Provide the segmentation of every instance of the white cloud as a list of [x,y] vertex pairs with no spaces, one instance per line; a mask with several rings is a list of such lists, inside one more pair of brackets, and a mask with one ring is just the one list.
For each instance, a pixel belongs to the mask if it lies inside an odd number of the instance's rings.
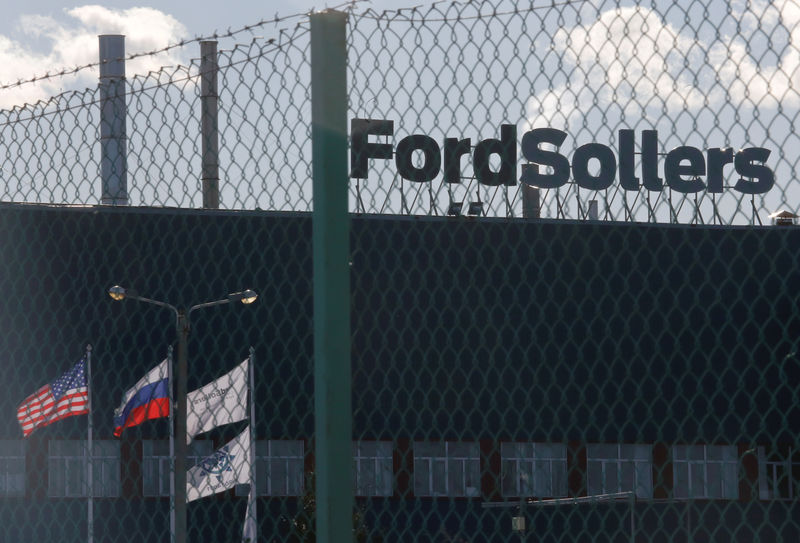
[[[18,27],[23,37],[46,43],[45,51],[37,50],[28,44],[0,35],[0,64],[3,68],[0,78],[0,84],[7,84],[54,72],[98,62],[98,34],[122,34],[126,36],[126,55],[156,50],[186,38],[188,34],[186,28],[172,16],[152,8],[133,8],[122,10],[113,10],[97,5],[86,5],[66,10],[66,21],[39,15],[26,15],[19,18]],[[4,109],[45,99],[64,90],[97,86],[97,69],[88,69],[74,76],[44,79],[36,83],[0,90],[0,108]],[[166,65],[176,65],[184,62],[179,48],[156,55],[139,57],[126,62],[126,75],[146,73]]]
[[564,64],[565,81],[534,95],[528,102],[528,123],[541,126],[544,122],[556,127],[574,127],[593,108],[606,114],[615,111],[629,121],[647,119],[650,125],[682,111],[696,113],[705,107],[718,112],[724,104],[750,110],[785,106],[800,107],[800,5],[790,0],[781,6],[762,0],[744,4],[740,1],[731,4],[732,15],[720,17],[719,25],[712,32],[716,19],[704,27],[698,22],[677,28],[649,8],[638,6],[607,10],[591,23],[557,30],[552,39],[554,51]]

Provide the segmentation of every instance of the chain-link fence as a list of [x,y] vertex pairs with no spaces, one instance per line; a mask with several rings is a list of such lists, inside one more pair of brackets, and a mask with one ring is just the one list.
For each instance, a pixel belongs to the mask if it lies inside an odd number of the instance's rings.
[[[392,161],[376,160],[365,177],[353,180],[351,210],[360,213],[446,215],[454,202],[479,202],[481,215],[586,219],[595,205],[598,219],[707,224],[763,224],[774,211],[798,209],[798,194],[793,191],[793,123],[800,100],[795,86],[797,14],[793,3],[716,4],[712,1],[662,7],[631,3],[577,1],[551,4],[502,2],[438,3],[428,6],[380,13],[350,5],[348,34],[350,118],[393,120],[393,131],[384,141],[395,144],[410,135],[427,135],[443,148],[445,138],[468,139],[473,150],[480,141],[500,138],[501,125],[513,125],[515,133],[508,166],[512,172],[498,186],[479,181],[473,152],[461,153],[427,183],[403,177]],[[307,19],[291,19],[259,24],[234,38],[252,37],[249,44],[222,44],[217,58],[220,201],[222,208],[307,211],[311,206],[309,55]],[[129,204],[200,208],[202,201],[202,107],[199,39],[183,47],[184,54],[198,58],[190,63],[128,78],[124,84]],[[96,89],[71,92],[1,113],[3,201],[90,204],[101,201],[101,85]],[[538,177],[541,189],[526,214],[521,179],[524,164],[553,165],[553,158],[536,161],[521,143],[526,132],[535,128],[554,128],[565,133],[558,149],[574,172],[560,184]],[[753,193],[737,181],[759,175],[735,164],[734,153],[752,147],[770,151],[748,161],[766,165],[774,175],[774,185],[765,181]],[[618,156],[609,157],[596,149],[576,154],[578,149],[593,142],[604,145]],[[480,161],[492,171],[504,165],[497,154]],[[671,150],[694,146],[698,153],[667,156]],[[551,148],[554,140],[538,140],[540,148]],[[425,159],[418,151],[409,161],[419,164]],[[620,175],[605,180],[612,164]]]
[[[800,536],[800,397],[799,229],[791,226],[799,192],[793,180],[800,10],[793,2],[651,4],[602,2],[501,2],[447,2],[379,13],[358,4],[346,6],[349,155],[351,379],[353,535],[357,541],[796,541]],[[0,429],[0,508],[6,541],[165,541],[186,525],[186,541],[241,541],[255,531],[259,542],[314,541],[317,512],[316,395],[312,220],[312,73],[309,17],[259,23],[232,38],[218,37],[214,86],[195,40],[197,61],[149,73],[0,112],[0,292],[0,350],[6,358]],[[208,164],[217,165],[219,209],[198,210],[216,178]],[[130,205],[99,205],[112,181],[125,190],[112,195]],[[789,226],[768,226],[771,214],[782,209]],[[185,382],[186,416],[175,400]],[[110,158],[108,139],[126,150]]]

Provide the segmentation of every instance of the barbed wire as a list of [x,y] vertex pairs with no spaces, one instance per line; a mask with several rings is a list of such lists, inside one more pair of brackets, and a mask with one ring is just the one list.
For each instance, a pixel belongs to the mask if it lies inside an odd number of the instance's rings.
[[[228,29],[224,32],[215,32],[206,36],[198,36],[170,44],[162,48],[144,52],[133,53],[119,59],[113,59],[106,62],[122,60],[126,61],[149,56],[154,56],[195,43],[211,40],[230,38],[246,32],[251,32],[255,29],[271,24],[277,24],[288,20],[307,17],[313,11],[303,12],[285,16],[280,16],[276,13],[272,19],[262,19],[255,23],[247,25],[235,30]],[[21,87],[25,85],[37,83],[47,80],[74,75],[82,71],[98,67],[105,62],[98,61],[69,68],[63,68],[56,72],[48,72],[43,75],[19,80],[13,83],[0,84],[0,91]],[[343,9],[351,12],[357,4],[371,1],[369,0],[350,0],[332,7],[329,9]]]
[[[71,110],[84,108],[90,105],[100,104],[101,99],[90,99],[75,104],[44,111],[38,114],[31,113],[30,115],[0,122],[0,126],[8,126],[22,122],[26,122],[66,112]],[[122,95],[129,96],[144,93],[151,90],[172,86],[178,83],[188,81],[197,78],[200,74],[190,72],[191,67],[181,65],[173,68],[174,72],[186,71],[188,75],[180,77],[171,77],[166,81],[127,90]],[[218,65],[219,69],[229,68],[264,57],[268,54],[279,50],[283,47],[290,45],[305,33],[291,37],[288,41],[277,43],[274,48],[264,49],[258,54],[244,57],[223,65]],[[68,94],[85,91],[69,91],[48,99],[45,103],[52,102],[54,98]],[[266,40],[267,44],[274,44],[275,40],[271,38]],[[168,67],[163,67],[157,72],[150,73],[162,73]],[[149,75],[142,75],[143,78]],[[299,24],[297,28],[302,28]]]
[[[459,16],[450,18],[446,17],[435,17],[427,18],[423,14],[422,18],[409,17],[403,14],[404,11],[409,11],[415,15],[422,6],[417,6],[392,10],[384,10],[379,13],[370,8],[362,13],[356,15],[361,18],[391,22],[411,22],[415,23],[436,22],[454,22],[466,20],[476,20],[489,17],[495,17],[533,12],[537,10],[582,4],[591,4],[592,0],[564,0],[559,2],[553,1],[540,5],[526,8],[503,11],[494,10],[486,13],[479,13],[475,15]],[[450,0],[440,0],[427,6],[429,12],[437,8],[441,5],[447,4],[452,5],[467,5],[475,3],[471,0],[464,2],[457,2]],[[391,12],[394,16],[388,16]]]

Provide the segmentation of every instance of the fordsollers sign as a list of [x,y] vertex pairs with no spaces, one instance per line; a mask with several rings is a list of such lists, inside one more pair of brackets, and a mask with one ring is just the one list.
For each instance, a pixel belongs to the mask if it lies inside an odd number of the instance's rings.
[[[641,186],[650,191],[661,191],[665,184],[674,191],[685,193],[707,192],[722,193],[726,178],[734,182],[733,189],[743,194],[760,194],[771,190],[775,180],[774,172],[765,164],[772,151],[758,147],[743,148],[735,153],[732,148],[710,148],[705,151],[689,146],[680,146],[668,152],[663,158],[663,179],[659,173],[660,153],[657,130],[642,130],[640,137],[640,173],[635,170],[635,131],[628,129],[618,130],[618,150],[600,143],[588,143],[576,148],[570,159],[557,151],[569,134],[554,128],[535,128],[523,133],[520,148],[522,156],[530,163],[521,165],[519,181],[531,186],[547,189],[562,187],[571,177],[579,187],[589,190],[606,190],[617,180],[623,190],[638,191]],[[370,159],[394,160],[398,174],[406,180],[423,183],[432,181],[443,170],[444,182],[457,183],[461,182],[461,157],[472,154],[474,173],[479,183],[489,186],[516,185],[517,133],[516,125],[504,124],[500,126],[500,139],[482,139],[473,148],[470,138],[445,138],[442,147],[431,136],[416,134],[402,138],[394,149],[392,144],[375,142],[371,136],[394,136],[394,121],[356,118],[351,120],[351,178],[367,179]],[[500,158],[499,168],[490,167],[490,157],[494,154]],[[417,151],[422,153],[422,160],[417,164],[411,159]],[[594,160],[600,166],[590,173],[589,164]],[[540,171],[540,166],[550,167],[550,173],[545,169]]]

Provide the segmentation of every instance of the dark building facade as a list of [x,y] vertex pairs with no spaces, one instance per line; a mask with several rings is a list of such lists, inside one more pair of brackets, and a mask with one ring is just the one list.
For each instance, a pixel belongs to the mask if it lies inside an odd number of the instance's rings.
[[[538,220],[353,216],[351,242],[354,486],[366,531],[387,541],[512,541],[511,517],[520,515],[537,541],[795,541],[800,535],[798,434],[800,430],[800,228],[791,227],[722,227]],[[176,334],[170,311],[133,302],[113,303],[105,291],[115,283],[136,289],[141,295],[187,306],[250,287],[260,295],[250,308],[219,307],[194,314],[189,346],[190,390],[232,369],[254,346],[256,361],[256,435],[259,440],[259,523],[263,541],[286,540],[314,468],[311,218],[308,214],[27,206],[0,207],[1,351],[4,355],[0,455],[0,506],[6,541],[86,541],[86,503],[81,462],[87,417],[74,417],[39,430],[23,441],[14,414],[19,401],[78,361],[87,342],[93,345],[93,385],[96,481],[95,532],[101,541],[163,540],[168,532],[166,420],[151,421],[112,439],[113,413],[126,389],[164,357]],[[246,505],[241,489],[189,504],[191,541],[236,541]],[[193,447],[195,458],[208,454],[242,429],[235,426],[213,431]],[[627,493],[629,498],[555,504],[554,499]]]

